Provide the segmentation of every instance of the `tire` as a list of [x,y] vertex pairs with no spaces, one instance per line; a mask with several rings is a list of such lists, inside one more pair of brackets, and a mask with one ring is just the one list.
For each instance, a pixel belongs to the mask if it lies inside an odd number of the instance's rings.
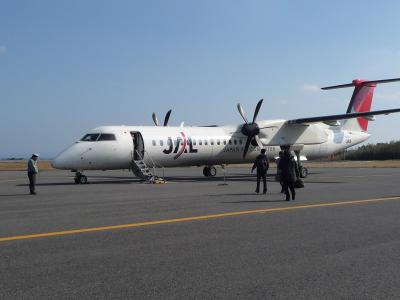
[[79,183],[82,184],[87,184],[88,181],[86,176],[85,175],[81,175],[79,178]]
[[300,170],[300,177],[302,178],[306,178],[308,175],[308,169],[305,167],[301,167]]
[[217,172],[217,169],[214,167],[209,167],[209,176],[213,177],[216,176]]

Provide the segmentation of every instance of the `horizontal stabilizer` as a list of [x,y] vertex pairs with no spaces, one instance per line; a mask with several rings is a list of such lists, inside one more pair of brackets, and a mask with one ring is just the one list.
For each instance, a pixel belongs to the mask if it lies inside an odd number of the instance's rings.
[[340,120],[351,119],[361,117],[366,117],[378,115],[388,115],[388,114],[400,112],[400,108],[395,108],[397,109],[380,110],[376,111],[362,112],[350,113],[334,115],[321,116],[317,117],[305,118],[295,119],[286,121],[286,124],[304,124],[320,122],[327,122]]
[[335,89],[352,87],[359,86],[364,86],[380,84],[384,83],[388,83],[393,82],[400,81],[400,78],[392,78],[394,79],[375,80],[371,81],[357,80],[357,79],[352,81],[352,83],[338,85],[325,87],[321,88],[322,90],[326,90]]

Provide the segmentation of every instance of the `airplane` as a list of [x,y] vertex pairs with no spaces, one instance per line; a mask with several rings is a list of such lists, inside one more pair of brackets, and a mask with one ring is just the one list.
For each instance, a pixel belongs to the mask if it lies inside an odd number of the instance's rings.
[[350,83],[321,88],[325,90],[354,87],[352,96],[345,114],[330,115],[286,120],[256,120],[263,101],[262,99],[257,103],[252,120],[248,120],[240,103],[236,106],[244,122],[238,125],[186,126],[168,126],[171,110],[166,115],[161,127],[154,112],[153,115],[154,126],[102,126],[92,129],[79,140],[56,157],[52,162],[53,168],[75,171],[75,183],[84,184],[88,182],[87,176],[82,173],[87,170],[104,170],[131,169],[136,176],[144,180],[152,181],[155,177],[150,169],[158,168],[192,166],[204,166],[203,171],[204,176],[211,177],[217,174],[216,166],[221,165],[253,162],[263,147],[269,158],[277,157],[280,150],[288,149],[295,154],[301,177],[306,177],[309,171],[302,165],[301,160],[322,158],[337,153],[367,140],[371,136],[367,131],[369,121],[374,121],[376,115],[385,115],[400,112],[400,108],[383,110],[370,111],[375,87],[379,84],[400,81],[400,78],[371,81],[356,79]]

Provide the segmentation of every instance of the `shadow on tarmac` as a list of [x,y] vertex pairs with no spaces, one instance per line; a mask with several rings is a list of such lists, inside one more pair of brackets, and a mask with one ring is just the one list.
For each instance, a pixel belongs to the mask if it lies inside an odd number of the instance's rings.
[[26,196],[24,195],[30,196],[29,192],[25,193],[15,194],[0,194],[0,197],[6,197],[21,196]]
[[[134,180],[130,179],[132,180],[114,180],[94,181],[88,181],[88,183],[84,185],[90,184],[88,185],[107,184],[123,184],[140,183],[140,181],[138,180]],[[80,185],[73,182],[56,182],[52,183],[37,183],[36,186],[61,186]],[[15,186],[23,187],[22,186],[26,187],[30,185],[28,184],[19,184]]]
[[241,201],[225,201],[221,203],[224,203],[232,204],[245,203],[265,203],[282,202],[288,202],[284,199],[286,198],[284,198],[280,200],[257,200]]

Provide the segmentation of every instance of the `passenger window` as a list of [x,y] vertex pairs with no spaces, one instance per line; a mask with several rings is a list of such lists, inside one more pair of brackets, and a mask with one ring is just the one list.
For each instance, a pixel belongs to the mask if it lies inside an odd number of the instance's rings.
[[241,146],[242,144],[242,140],[240,138],[239,143]]
[[164,145],[163,140],[160,140],[159,142],[161,147],[162,146]]
[[116,140],[115,135],[113,134],[101,134],[99,138],[98,137],[98,141],[112,141]]
[[92,142],[96,141],[99,136],[99,134],[87,134],[80,140],[83,141],[87,141]]
[[234,144],[237,145],[237,141],[238,140],[234,139]]
[[167,145],[170,147],[172,144],[172,140],[170,139],[167,140]]
[[208,141],[206,140],[204,140],[204,145],[208,145]]
[[229,145],[232,145],[232,140],[229,140]]
[[210,144],[213,145],[214,145],[214,141],[215,140],[211,139]]
[[192,145],[196,145],[196,141],[195,139],[192,141]]
[[224,140],[223,143],[225,146],[227,144],[226,140]]
[[199,145],[202,145],[202,140],[199,140]]
[[220,141],[221,140],[217,139],[217,145],[220,145]]
[[154,140],[152,140],[152,145],[155,146],[156,146],[156,141]]

